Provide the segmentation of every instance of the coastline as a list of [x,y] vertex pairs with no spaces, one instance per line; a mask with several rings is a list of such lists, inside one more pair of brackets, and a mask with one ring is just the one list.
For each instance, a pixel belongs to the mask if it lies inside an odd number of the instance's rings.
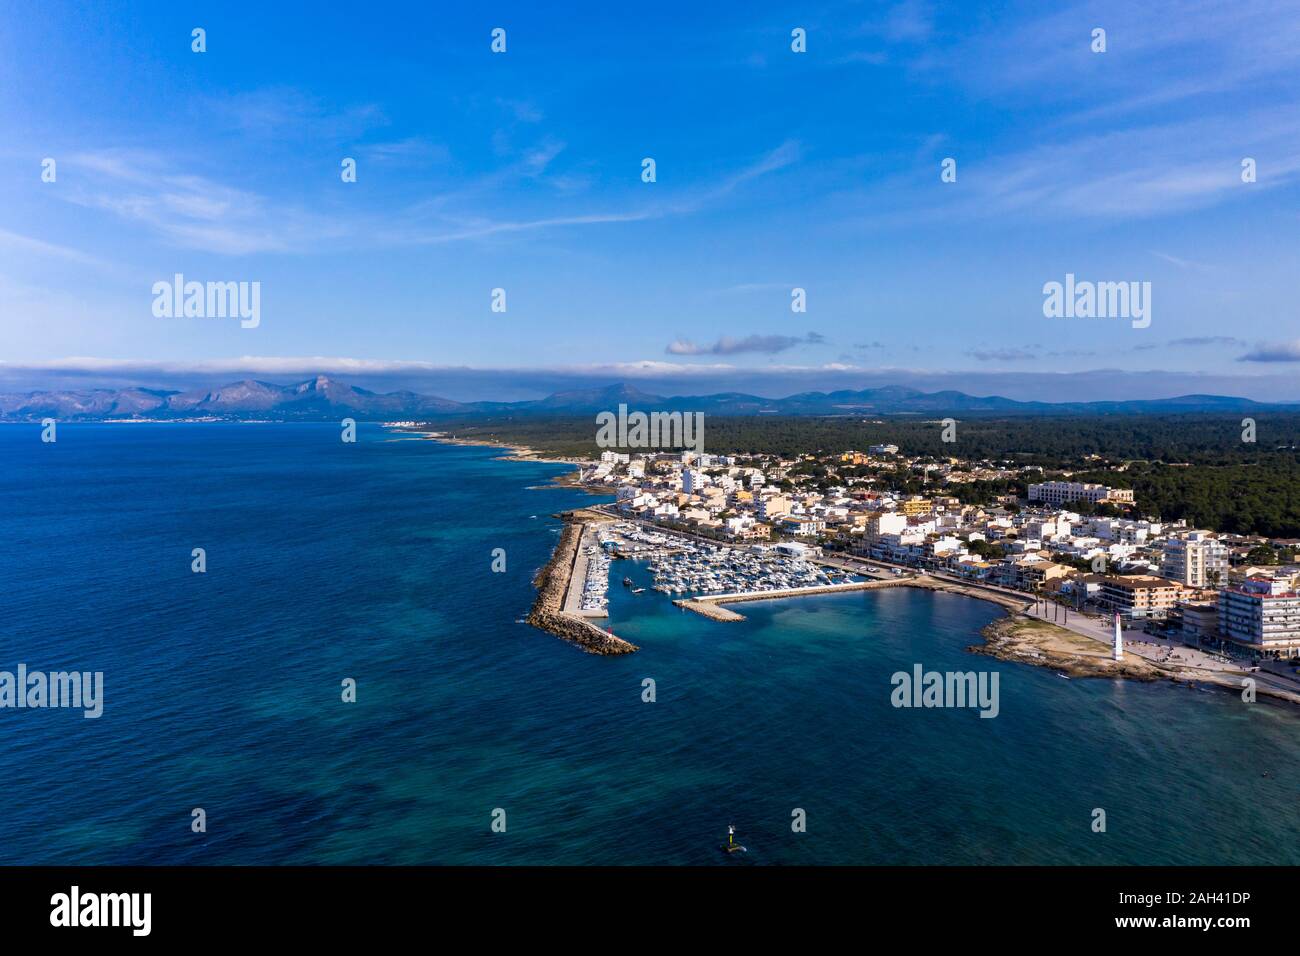
[[[758,592],[676,599],[672,604],[719,623],[743,621],[745,616],[722,605],[760,600],[780,600],[809,595],[896,587],[908,587],[960,595],[997,604],[1006,614],[979,630],[983,643],[968,645],[967,651],[1011,662],[1050,668],[1069,678],[1095,677],[1153,682],[1163,680],[1192,687],[1208,686],[1240,694],[1250,672],[1237,668],[1217,670],[1152,661],[1129,649],[1123,661],[1112,661],[1107,644],[1024,613],[1033,600],[962,583],[943,580],[924,574],[907,577],[775,592]],[[533,580],[540,593],[527,617],[528,623],[578,646],[590,654],[609,655],[632,653],[640,648],[562,610],[585,525],[612,520],[604,513],[579,509],[558,515],[566,524],[551,558]],[[598,495],[609,494],[609,488],[580,485],[578,479],[582,465],[591,463],[575,459],[547,457],[527,446],[495,443],[449,437],[445,432],[410,431],[426,440],[507,451],[496,460],[569,464],[573,470],[555,478],[549,487],[570,487]],[[1257,696],[1300,706],[1300,690],[1283,689],[1258,678],[1254,686]]]
[[446,444],[510,451],[510,454],[501,456],[499,460],[518,461],[529,461],[572,465],[576,468],[591,462],[582,459],[560,458],[549,457],[528,446],[453,437],[444,432],[402,429],[396,429],[407,434],[417,435],[423,439]]
[[[1049,668],[1069,678],[1111,678],[1152,682],[1164,680],[1190,686],[1210,686],[1236,693],[1243,691],[1242,679],[1252,676],[1251,672],[1238,668],[1209,669],[1195,666],[1152,661],[1128,647],[1123,661],[1113,661],[1109,646],[1094,639],[1024,613],[1032,601],[974,586],[940,580],[924,574],[913,577],[817,587],[783,592],[759,592],[675,600],[674,604],[715,621],[728,622],[743,620],[744,616],[719,605],[769,599],[780,600],[799,596],[896,587],[911,587],[930,591],[952,593],[996,604],[1007,613],[979,630],[984,643],[967,646],[966,651],[1016,663]],[[1272,686],[1264,679],[1255,679],[1255,695],[1300,706],[1300,692]]]
[[560,487],[581,490],[594,495],[607,495],[613,493],[613,489],[603,485],[585,485],[580,482],[581,468],[593,462],[583,459],[550,457],[528,446],[451,437],[447,433],[441,432],[401,430],[420,438],[445,444],[485,448],[509,452],[499,456],[495,460],[521,462],[532,462],[570,465],[572,470],[555,476],[549,484],[540,487]]
[[[1112,660],[1106,647],[1098,642],[1056,625],[1021,614],[1010,613],[980,629],[985,643],[966,648],[972,653],[983,654],[1002,660],[1052,668],[1070,677],[1107,677],[1152,682],[1164,680],[1193,687],[1208,686],[1239,694],[1245,689],[1241,680],[1254,677],[1252,672],[1238,668],[1214,670],[1186,665],[1152,661],[1126,648],[1123,661]],[[1254,689],[1257,696],[1300,706],[1300,692],[1274,687],[1262,679],[1256,679]]]

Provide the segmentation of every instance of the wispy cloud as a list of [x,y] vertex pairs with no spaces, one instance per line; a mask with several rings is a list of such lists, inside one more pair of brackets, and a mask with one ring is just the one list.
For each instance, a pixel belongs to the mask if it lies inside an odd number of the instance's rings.
[[374,142],[360,146],[355,152],[369,162],[380,164],[443,164],[449,161],[451,157],[450,151],[446,145],[434,142],[424,137],[415,136],[397,140]]
[[347,232],[338,221],[269,200],[253,191],[230,186],[200,175],[178,172],[163,154],[134,150],[108,150],[75,154],[67,159],[67,166],[82,175],[78,184],[55,195],[75,204],[107,212],[123,220],[142,225],[176,245],[230,255],[300,251]]
[[742,337],[724,336],[709,345],[699,345],[689,340],[679,339],[669,344],[665,350],[668,355],[733,355],[745,353],[756,353],[773,354],[789,350],[802,345],[825,343],[825,337],[813,331],[802,337],[779,335],[763,335],[753,334]]
[[505,98],[498,98],[496,102],[498,106],[505,110],[515,119],[522,123],[534,124],[542,122],[545,117],[544,113],[532,100]]
[[[799,160],[800,152],[797,142],[787,141],[750,164],[712,184],[705,184],[684,190],[677,198],[659,202],[642,202],[625,209],[605,210],[530,218],[496,219],[484,216],[457,216],[444,211],[445,202],[418,205],[407,211],[407,224],[387,231],[392,241],[401,244],[437,244],[544,230],[549,228],[616,224],[692,215],[719,201],[748,183],[785,168]],[[525,156],[523,171],[538,176],[563,149],[563,144],[551,143],[539,147]],[[434,222],[422,221],[425,212],[434,213]],[[568,208],[574,204],[566,198],[563,205]]]
[[289,139],[307,139],[317,143],[354,140],[377,128],[387,126],[390,122],[380,106],[370,103],[342,106],[329,102],[304,90],[289,86],[280,86],[206,99],[206,106],[217,122],[243,135],[262,138]]
[[[983,142],[973,155],[967,143],[956,139],[950,148],[961,169],[958,184],[940,193],[927,175],[923,189],[910,168],[836,196],[834,206],[854,219],[880,225],[983,219],[1002,212],[1022,217],[1125,220],[1181,213],[1239,201],[1300,182],[1300,99],[1293,80],[1300,67],[1300,21],[1288,0],[1245,0],[1228,8],[1213,0],[1153,0],[1143,4],[1068,3],[1017,21],[987,20],[980,29],[955,36],[932,31],[912,67],[912,74],[979,100],[994,99],[1005,107],[1039,110],[1034,132],[1001,143]],[[1089,48],[1091,26],[1106,27],[1108,52],[1094,55]],[[1247,156],[1259,161],[1258,181],[1242,183],[1240,161]],[[1199,268],[1183,257],[1156,253],[1181,268]],[[874,35],[887,31],[888,17],[872,22]]]
[[998,347],[1000,348],[970,350],[966,354],[980,361],[1026,361],[1036,359],[1040,357],[1037,351],[1032,348],[1022,347]]
[[1253,349],[1238,359],[1244,362],[1279,363],[1300,362],[1300,340],[1259,344]]
[[101,268],[108,268],[108,263],[73,248],[23,235],[0,228],[0,247],[19,253],[25,253],[54,258]]
[[905,0],[891,7],[884,17],[880,32],[887,41],[894,43],[921,42],[930,38],[934,29],[934,13],[932,4],[924,0]]
[[396,232],[389,234],[396,244],[422,244],[429,245],[487,238],[499,235],[540,231],[552,228],[636,222],[656,217],[655,212],[648,211],[595,213],[585,215],[563,216],[526,220],[495,220],[483,219],[462,221],[440,231],[405,233]]
[[1195,336],[1175,339],[1160,343],[1146,343],[1134,346],[1134,351],[1149,351],[1170,348],[1192,348],[1216,346],[1233,347],[1240,347],[1246,345],[1245,341],[1231,336]]

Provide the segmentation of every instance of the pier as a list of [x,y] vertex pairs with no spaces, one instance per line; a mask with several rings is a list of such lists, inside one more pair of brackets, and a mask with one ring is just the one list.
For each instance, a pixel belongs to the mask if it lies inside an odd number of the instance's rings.
[[678,599],[673,601],[675,605],[715,621],[730,622],[745,620],[743,615],[720,606],[714,601],[683,599]]
[[996,603],[1011,610],[1020,610],[1028,605],[1028,601],[977,586],[945,581],[924,574],[908,577],[893,578],[785,589],[698,596],[673,601],[676,605],[711,619],[721,621],[742,621],[744,616],[719,606],[733,603],[886,588],[909,587],[959,594]]

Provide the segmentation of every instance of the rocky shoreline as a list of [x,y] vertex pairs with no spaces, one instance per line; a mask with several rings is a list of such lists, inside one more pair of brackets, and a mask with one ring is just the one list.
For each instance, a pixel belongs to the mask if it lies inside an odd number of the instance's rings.
[[424,439],[445,444],[489,448],[508,452],[497,460],[510,461],[522,461],[570,465],[573,470],[556,475],[549,484],[541,487],[561,487],[584,491],[589,494],[600,496],[612,495],[616,490],[614,486],[583,484],[580,480],[581,468],[592,462],[579,459],[549,457],[527,446],[496,443],[482,440],[453,438],[444,433],[422,431],[417,433]]
[[[615,655],[631,653],[638,650],[637,646],[599,628],[587,621],[563,612],[563,606],[585,525],[598,519],[590,512],[574,511],[558,515],[564,522],[560,539],[550,559],[535,577],[533,582],[539,593],[526,620],[531,625],[578,646],[588,653],[600,655]],[[609,520],[603,516],[598,516],[601,521]]]
[[1117,662],[1112,659],[1104,645],[1083,636],[1038,620],[1013,614],[994,621],[984,627],[980,633],[986,643],[968,647],[967,651],[994,657],[1001,660],[1051,667],[1071,677],[1107,677],[1149,681],[1155,681],[1165,676],[1155,664],[1133,655],[1127,655],[1125,660]]
[[[1049,623],[1018,614],[1011,614],[991,623],[980,631],[986,643],[967,647],[971,653],[984,654],[1002,660],[1051,668],[1070,678],[1102,677],[1152,682],[1162,680],[1193,686],[1215,687],[1238,694],[1243,691],[1243,680],[1252,676],[1250,672],[1240,669],[1217,671],[1168,663],[1157,663],[1127,651],[1122,661],[1114,661],[1106,645]],[[1259,697],[1300,705],[1300,693],[1276,688],[1261,680],[1255,680],[1255,692]]]

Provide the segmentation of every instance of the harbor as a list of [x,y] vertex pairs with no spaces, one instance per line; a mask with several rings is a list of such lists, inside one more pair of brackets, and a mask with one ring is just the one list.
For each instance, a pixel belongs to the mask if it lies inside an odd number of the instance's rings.
[[808,589],[855,583],[859,580],[854,573],[837,568],[820,566],[795,552],[786,552],[779,546],[736,546],[710,543],[661,530],[644,527],[634,522],[620,521],[602,527],[599,536],[601,550],[624,559],[647,561],[653,580],[652,589],[672,596],[683,595],[693,596],[799,592]]
[[[956,594],[996,604],[1008,614],[981,631],[984,642],[967,650],[1011,661],[1052,668],[1068,677],[1120,677],[1145,681],[1165,679],[1222,688],[1239,688],[1242,677],[1253,676],[1262,696],[1298,703],[1300,698],[1275,678],[1228,665],[1164,659],[1140,641],[1120,658],[1111,658],[1108,633],[1099,632],[1086,616],[1073,616],[1064,624],[1038,618],[1039,609],[1030,596],[994,586],[959,580],[950,576],[843,558],[814,557],[766,545],[730,546],[632,521],[618,520],[596,507],[564,513],[565,527],[552,560],[538,576],[539,598],[528,621],[595,654],[627,654],[638,648],[592,622],[609,617],[609,589],[615,561],[626,560],[642,564],[650,573],[649,588],[672,599],[673,605],[718,623],[746,621],[730,604],[902,587]],[[627,575],[621,583],[634,596],[647,591]]]

